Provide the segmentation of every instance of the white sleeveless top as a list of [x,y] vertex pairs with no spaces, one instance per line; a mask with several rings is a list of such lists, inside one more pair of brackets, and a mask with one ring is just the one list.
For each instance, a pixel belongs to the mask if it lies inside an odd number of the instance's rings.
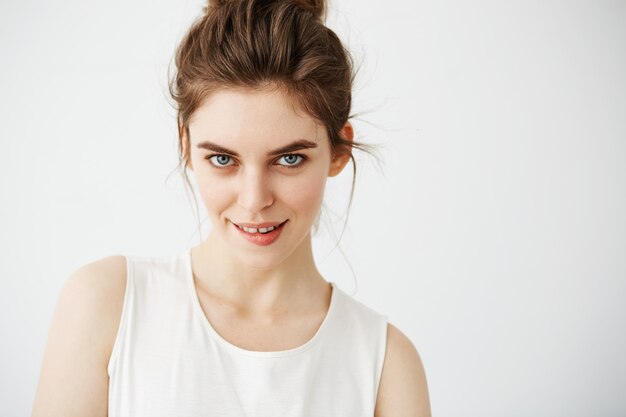
[[331,282],[333,288],[329,310],[315,335],[306,343],[296,348],[280,351],[250,351],[232,344],[218,334],[207,319],[199,303],[192,275],[190,249],[179,254],[165,257],[147,257],[127,256],[127,284],[120,324],[108,366],[109,382],[109,417],[372,417],[384,360],[387,332],[387,318],[353,298]]

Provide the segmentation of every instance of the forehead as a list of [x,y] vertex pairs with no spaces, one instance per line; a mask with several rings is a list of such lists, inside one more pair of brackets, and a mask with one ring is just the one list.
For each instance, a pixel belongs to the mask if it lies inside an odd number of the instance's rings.
[[273,147],[297,139],[308,139],[316,142],[320,140],[324,131],[313,118],[297,108],[289,97],[280,90],[264,91],[241,89],[223,89],[212,93],[195,112],[189,124],[190,139],[193,144],[207,139],[225,145],[239,145],[247,147],[253,146],[263,148]]

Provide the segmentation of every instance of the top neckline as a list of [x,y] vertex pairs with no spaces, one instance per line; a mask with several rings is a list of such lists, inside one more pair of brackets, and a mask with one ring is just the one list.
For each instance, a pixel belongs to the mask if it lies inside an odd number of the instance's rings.
[[334,282],[329,282],[332,288],[330,304],[325,316],[321,324],[314,335],[308,341],[301,345],[291,349],[275,351],[257,351],[245,349],[230,342],[220,335],[213,327],[202,309],[194,281],[191,254],[191,247],[184,252],[184,260],[186,276],[189,292],[194,309],[199,319],[208,333],[224,347],[229,350],[249,356],[262,357],[281,357],[290,356],[301,353],[311,348],[322,338],[325,331],[333,317],[339,297],[338,293],[339,289]]

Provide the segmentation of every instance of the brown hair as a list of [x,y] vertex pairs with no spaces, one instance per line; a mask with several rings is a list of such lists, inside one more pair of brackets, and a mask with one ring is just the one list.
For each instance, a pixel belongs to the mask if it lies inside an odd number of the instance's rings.
[[281,89],[302,109],[325,126],[330,142],[332,154],[349,153],[353,166],[353,175],[348,212],[352,202],[356,172],[356,162],[352,154],[352,147],[371,153],[373,146],[345,139],[339,133],[350,117],[352,86],[355,75],[352,58],[335,33],[324,24],[326,12],[326,0],[212,0],[204,9],[204,15],[195,21],[177,48],[175,58],[177,72],[170,81],[169,92],[176,102],[179,138],[179,166],[188,185],[190,185],[186,170],[190,163],[189,142],[189,124],[193,114],[211,92],[219,89],[241,87],[253,89]]

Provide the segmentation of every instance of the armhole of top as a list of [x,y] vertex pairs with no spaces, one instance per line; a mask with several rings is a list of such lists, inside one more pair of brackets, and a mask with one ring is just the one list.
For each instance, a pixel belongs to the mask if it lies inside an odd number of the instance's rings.
[[125,292],[120,321],[115,339],[107,367],[107,372],[110,378],[112,374],[112,371],[115,365],[126,333],[127,321],[126,316],[128,315],[127,311],[129,306],[132,288],[131,282],[132,278],[132,260],[130,256],[124,255],[126,262],[126,281]]
[[375,393],[374,398],[375,404],[377,400],[380,383],[382,376],[383,367],[385,359],[386,353],[387,342],[388,332],[388,317],[382,314],[379,331],[379,335],[378,339],[380,344],[378,349],[378,353],[376,365],[375,384]]

